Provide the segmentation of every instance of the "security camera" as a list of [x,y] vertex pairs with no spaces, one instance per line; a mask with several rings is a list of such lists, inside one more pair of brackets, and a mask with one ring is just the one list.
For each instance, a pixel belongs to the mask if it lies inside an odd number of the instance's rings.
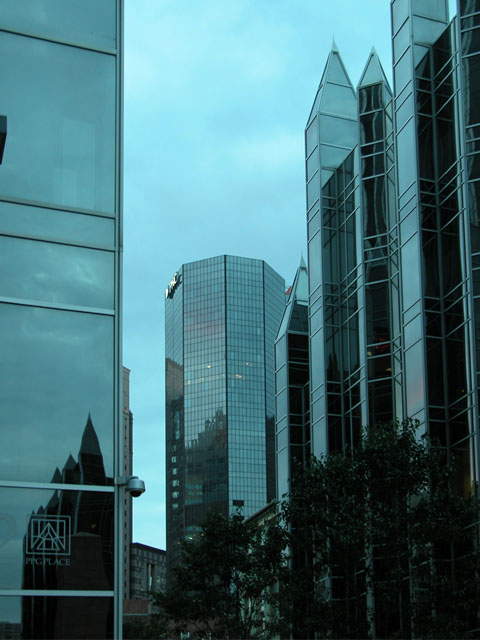
[[144,481],[140,479],[136,476],[132,476],[127,480],[126,489],[132,497],[136,498],[145,492],[145,485]]
[[145,485],[144,481],[138,478],[138,476],[122,476],[115,479],[115,485],[120,486],[124,486],[127,492],[134,498],[138,497],[145,492]]

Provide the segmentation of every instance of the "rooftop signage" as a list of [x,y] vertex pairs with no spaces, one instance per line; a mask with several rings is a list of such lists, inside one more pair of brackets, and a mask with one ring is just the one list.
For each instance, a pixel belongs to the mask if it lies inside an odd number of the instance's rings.
[[168,286],[165,291],[165,297],[168,298],[173,298],[174,293],[177,288],[181,283],[181,274],[177,272],[176,272],[172,278]]

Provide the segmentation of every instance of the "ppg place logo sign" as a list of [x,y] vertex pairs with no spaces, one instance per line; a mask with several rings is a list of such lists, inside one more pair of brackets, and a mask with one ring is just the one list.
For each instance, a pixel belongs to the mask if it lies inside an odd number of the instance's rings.
[[181,283],[181,274],[177,272],[176,272],[172,278],[167,288],[166,289],[165,294],[166,298],[173,298],[174,293],[177,288]]
[[71,529],[70,516],[54,516],[34,515],[30,517],[27,535],[26,554],[31,557],[26,557],[26,564],[37,565],[61,565],[66,566],[70,565]]

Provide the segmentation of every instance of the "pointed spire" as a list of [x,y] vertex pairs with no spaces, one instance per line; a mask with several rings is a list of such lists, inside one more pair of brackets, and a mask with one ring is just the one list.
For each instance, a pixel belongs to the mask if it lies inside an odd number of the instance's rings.
[[102,455],[97,435],[92,421],[90,412],[89,412],[86,424],[82,438],[81,444],[79,452],[79,456],[83,454],[87,454],[99,456],[101,457]]
[[372,48],[358,84],[358,88],[366,85],[378,83],[384,83],[389,92],[392,93],[380,60],[374,46]]
[[70,454],[64,466],[63,471],[69,470],[73,470],[75,467],[77,463],[76,462],[72,455]]
[[[355,104],[356,98],[354,90],[338,49],[333,39],[332,45],[309,117],[307,127],[318,111],[323,111],[335,114],[341,116],[348,116],[355,117],[356,109]],[[344,87],[343,91],[345,95],[340,98],[338,96],[338,89],[332,88],[332,84],[336,86]]]
[[300,263],[300,268],[305,268],[305,269],[307,268],[303,255],[303,251],[302,253]]
[[62,483],[62,475],[57,466],[51,480],[51,483]]

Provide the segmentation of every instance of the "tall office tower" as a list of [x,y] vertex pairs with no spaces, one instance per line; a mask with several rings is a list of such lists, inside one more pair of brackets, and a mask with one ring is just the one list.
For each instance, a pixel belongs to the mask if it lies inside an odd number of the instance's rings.
[[394,63],[394,97],[373,51],[355,93],[336,48],[332,48],[306,129],[306,146],[310,315],[312,448],[316,455],[358,441],[360,425],[395,417],[412,417],[457,460],[459,490],[469,492],[478,480],[478,346],[480,342],[480,293],[478,273],[480,266],[479,170],[478,154],[480,134],[480,50],[479,37],[480,4],[475,0],[459,0],[457,16],[449,23],[447,1],[397,0],[391,1]]
[[285,303],[284,280],[263,261],[231,256],[220,256],[183,265],[172,279],[166,292],[166,457],[167,491],[167,566],[169,571],[179,560],[179,540],[193,534],[209,508],[217,508],[227,515],[240,508],[245,516],[249,516],[275,497],[274,408],[274,369],[273,344]]
[[311,452],[310,408],[309,387],[308,300],[308,275],[303,256],[293,283],[288,292],[289,297],[285,308],[275,343],[276,420],[277,499],[281,499],[283,495],[290,491],[289,480],[291,476],[291,465],[295,463],[304,464],[308,462]]
[[[0,621],[16,628],[23,624],[22,637],[75,638],[121,637],[120,619],[122,590],[120,533],[123,489],[114,485],[115,476],[121,475],[121,422],[120,293],[122,114],[122,36],[123,4],[120,0],[88,1],[27,0],[21,3],[0,0],[0,125],[4,147],[0,173],[0,401],[2,420],[0,435]],[[80,549],[88,547],[96,561],[87,563]]]
[[[123,365],[122,370],[123,385],[122,386],[122,412],[123,466],[121,475],[126,476],[132,475],[133,469],[133,415],[130,409],[130,375],[131,371]],[[130,559],[132,540],[132,496],[126,491],[123,497],[123,535],[121,535],[123,551],[123,598],[128,600],[131,596],[130,592],[131,586],[131,557]]]

